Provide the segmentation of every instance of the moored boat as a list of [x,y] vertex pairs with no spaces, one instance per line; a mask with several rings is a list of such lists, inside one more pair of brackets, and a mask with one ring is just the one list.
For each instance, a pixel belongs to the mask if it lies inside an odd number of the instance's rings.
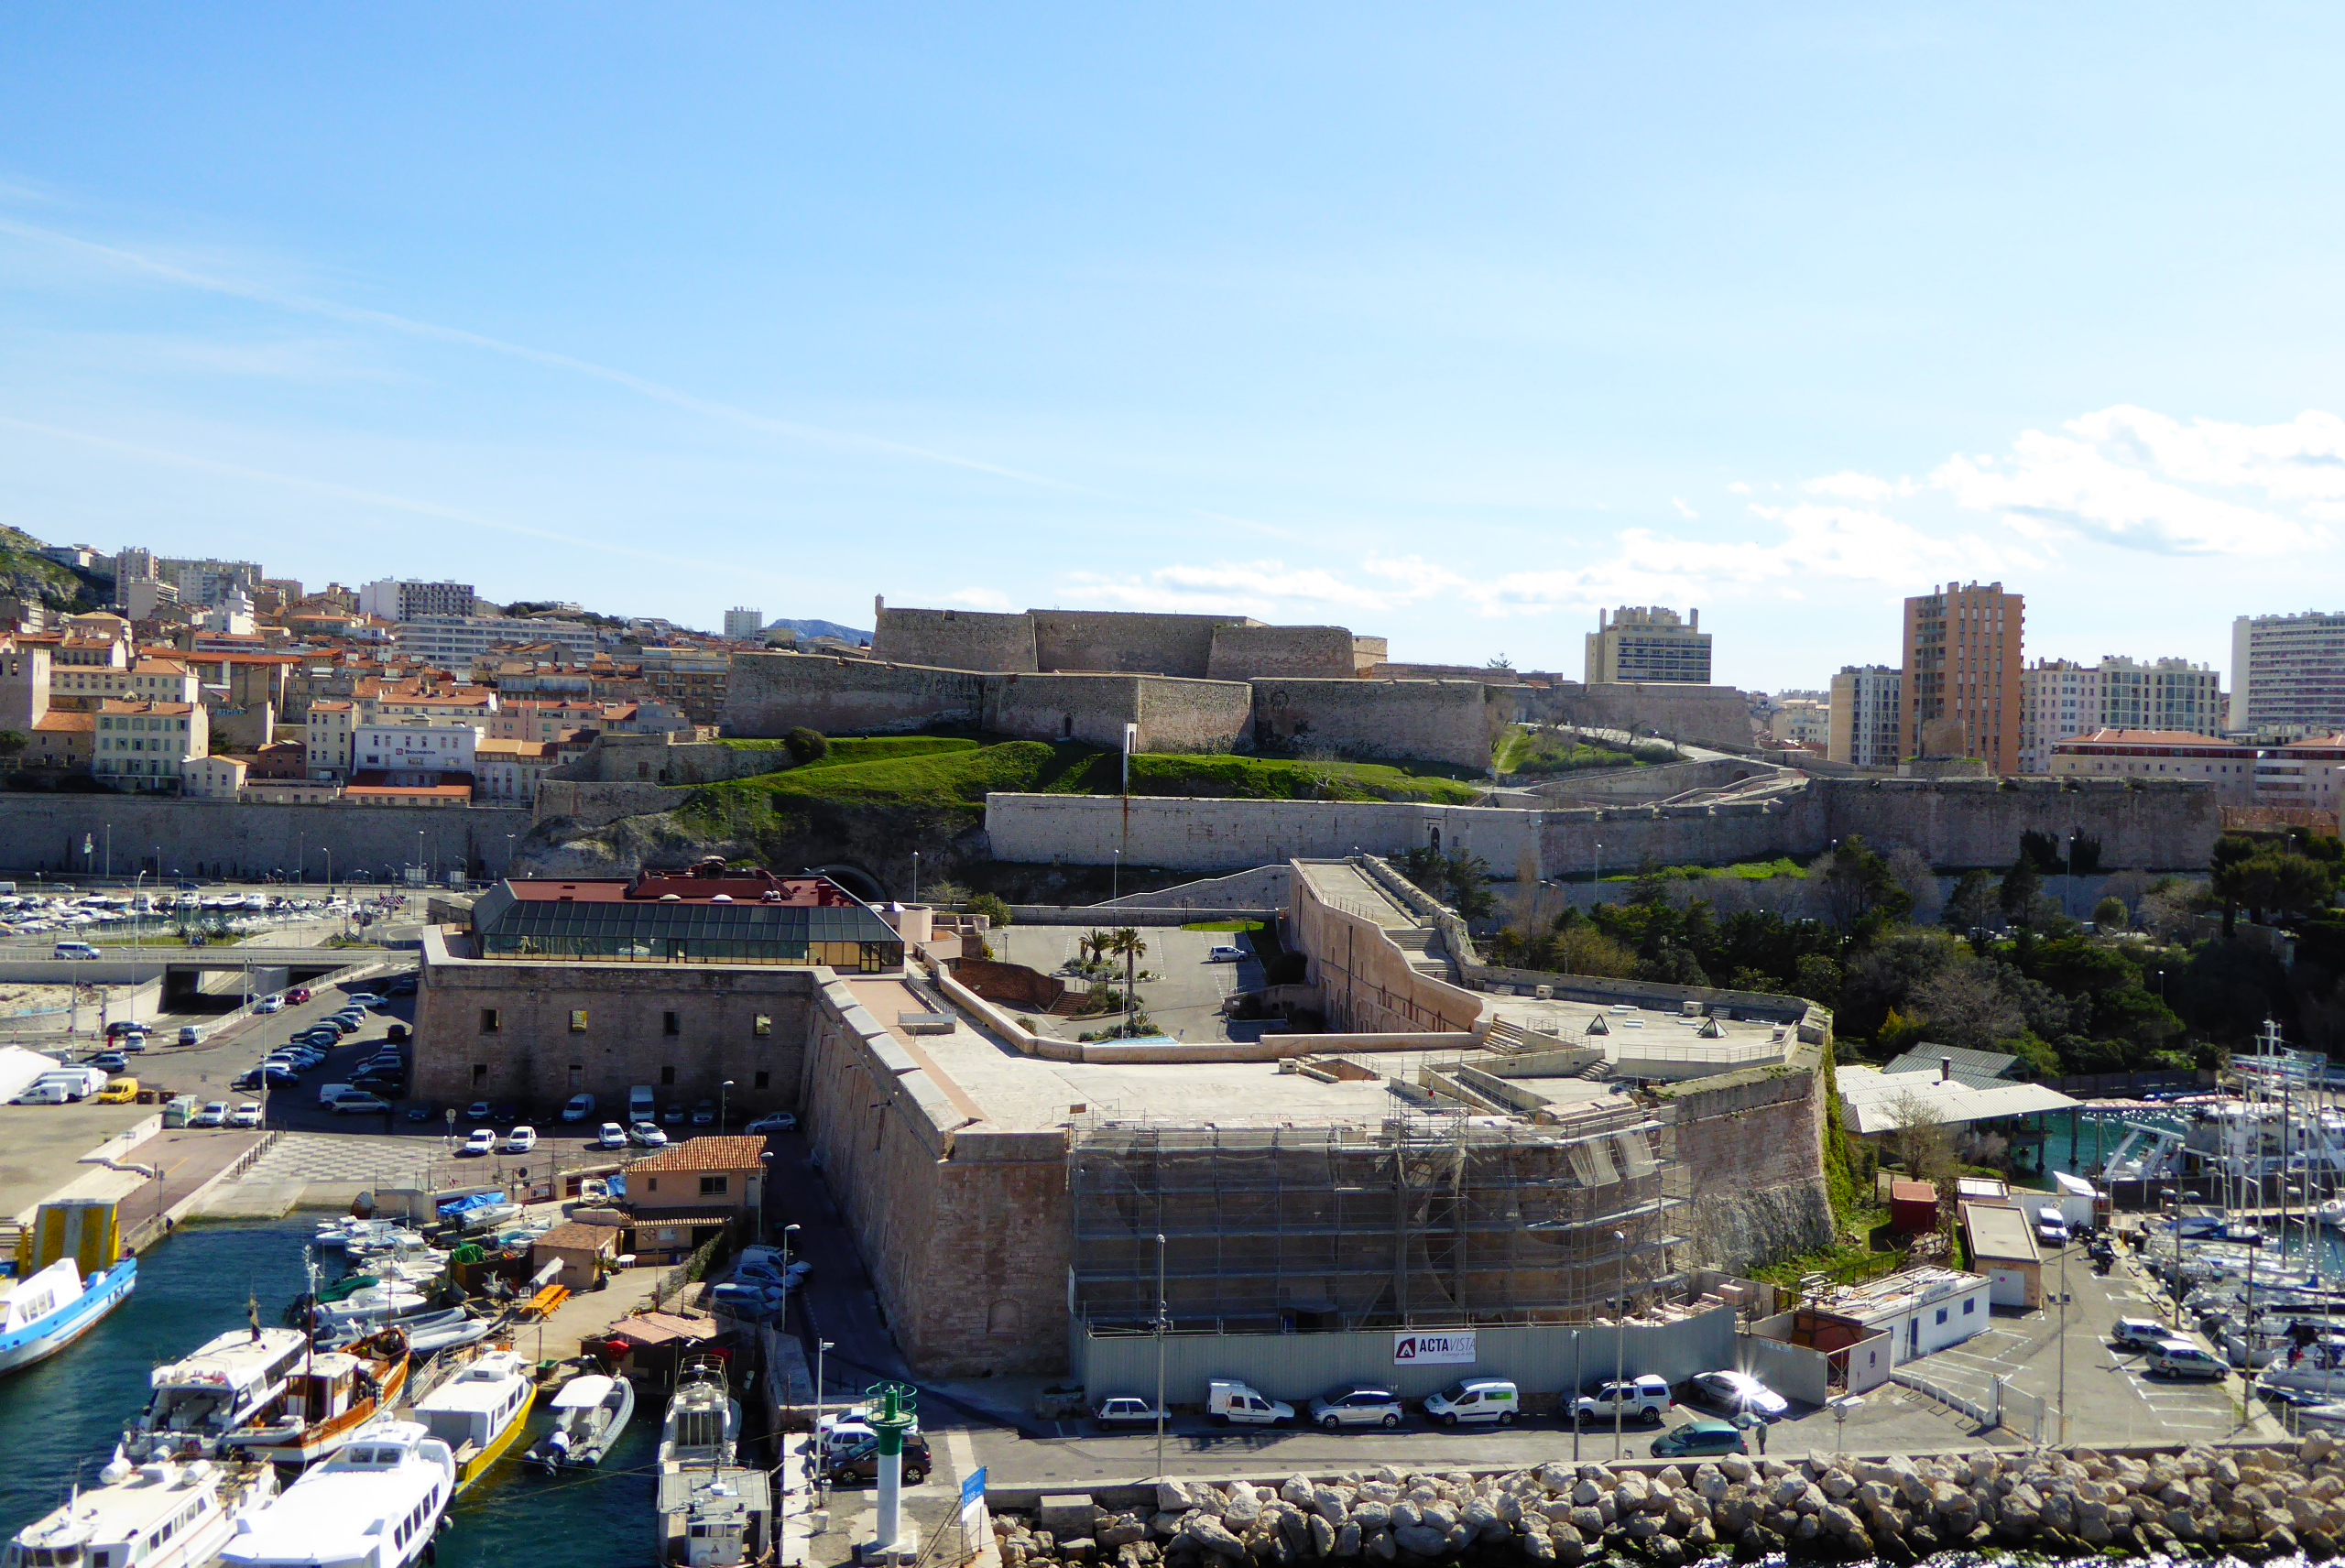
[[455,1458],[458,1492],[469,1487],[514,1444],[525,1429],[537,1389],[529,1363],[513,1350],[498,1348],[481,1352],[447,1380],[415,1403],[411,1415],[450,1448]]
[[658,1458],[661,1468],[728,1465],[734,1461],[741,1421],[741,1404],[731,1397],[723,1364],[706,1358],[691,1363],[682,1373],[667,1410]]
[[0,1568],[203,1568],[228,1543],[239,1522],[276,1496],[276,1472],[267,1465],[217,1463],[201,1459],[183,1464],[158,1458],[136,1465],[118,1458],[102,1471],[100,1486],[77,1491],[70,1501],[17,1533],[0,1555]]
[[305,1473],[267,1507],[242,1520],[219,1558],[231,1568],[403,1568],[423,1559],[456,1491],[456,1465],[447,1445],[417,1422],[379,1420],[362,1428],[327,1462]]
[[289,1466],[307,1466],[334,1453],[359,1429],[394,1408],[406,1388],[412,1362],[406,1339],[398,1330],[389,1328],[341,1351],[310,1353],[289,1377],[280,1412],[275,1420],[239,1430],[223,1439],[223,1447]]
[[128,1297],[136,1282],[136,1258],[126,1257],[85,1279],[73,1258],[61,1258],[21,1279],[0,1280],[0,1373],[11,1372],[52,1356],[72,1344]]
[[230,1434],[269,1419],[311,1346],[303,1335],[290,1329],[256,1327],[219,1335],[181,1358],[155,1367],[150,1374],[150,1402],[124,1434],[116,1455],[134,1465],[162,1456],[181,1461],[213,1457]]
[[526,1455],[527,1460],[551,1475],[564,1467],[595,1466],[628,1424],[634,1411],[635,1395],[630,1382],[623,1377],[591,1375],[573,1378],[558,1390],[551,1402],[555,1425]]
[[776,1542],[770,1484],[764,1472],[723,1465],[713,1469],[662,1469],[658,1487],[659,1562],[675,1568],[752,1568],[773,1562]]

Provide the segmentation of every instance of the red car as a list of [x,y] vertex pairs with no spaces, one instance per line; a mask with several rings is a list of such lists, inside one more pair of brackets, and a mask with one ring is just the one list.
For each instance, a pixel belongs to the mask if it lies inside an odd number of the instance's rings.
[[312,992],[307,987],[295,987],[285,994],[286,1002],[289,1005],[300,1005],[312,999]]

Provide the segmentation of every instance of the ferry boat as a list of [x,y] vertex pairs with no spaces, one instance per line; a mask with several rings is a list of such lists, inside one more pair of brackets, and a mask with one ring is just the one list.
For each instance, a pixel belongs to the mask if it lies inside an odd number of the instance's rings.
[[573,1378],[559,1389],[551,1403],[556,1424],[524,1457],[551,1475],[564,1467],[594,1467],[625,1430],[634,1412],[635,1396],[631,1384],[623,1377],[591,1375]]
[[417,1422],[384,1420],[364,1426],[329,1460],[303,1475],[266,1508],[242,1520],[219,1557],[230,1568],[405,1568],[423,1559],[456,1491],[456,1465],[448,1446]]
[[660,1469],[727,1465],[733,1463],[741,1422],[741,1405],[731,1397],[723,1365],[705,1358],[692,1363],[682,1374],[667,1410],[658,1457]]
[[0,1279],[0,1374],[15,1371],[52,1356],[73,1343],[125,1300],[136,1284],[136,1258],[126,1257],[85,1279],[74,1258],[63,1257],[21,1279]]
[[276,1497],[276,1472],[266,1465],[220,1465],[202,1458],[185,1464],[158,1458],[136,1465],[118,1458],[101,1471],[101,1486],[78,1491],[69,1502],[17,1533],[0,1555],[0,1568],[202,1568],[213,1561],[243,1519]]
[[660,1563],[676,1568],[755,1568],[774,1562],[776,1542],[770,1483],[764,1472],[723,1465],[713,1469],[662,1469],[657,1494]]
[[537,1392],[529,1364],[516,1352],[501,1348],[484,1351],[413,1406],[412,1414],[452,1450],[456,1465],[456,1486],[459,1493],[473,1485],[522,1434]]
[[228,1436],[264,1419],[283,1396],[310,1346],[303,1335],[288,1328],[256,1328],[219,1335],[181,1359],[153,1368],[149,1405],[125,1432],[116,1456],[135,1465],[160,1456],[183,1461],[213,1457]]
[[358,1430],[394,1409],[406,1388],[412,1364],[407,1341],[398,1329],[389,1329],[341,1351],[308,1354],[292,1374],[278,1413],[274,1419],[229,1433],[221,1446],[288,1466],[307,1466],[335,1453]]

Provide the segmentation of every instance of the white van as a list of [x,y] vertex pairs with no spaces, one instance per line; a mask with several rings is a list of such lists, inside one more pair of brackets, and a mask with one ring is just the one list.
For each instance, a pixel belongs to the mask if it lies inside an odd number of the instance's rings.
[[592,1094],[580,1094],[572,1097],[564,1106],[561,1114],[561,1120],[566,1123],[583,1122],[593,1115],[596,1107],[596,1099]]
[[109,1075],[104,1069],[84,1065],[70,1065],[42,1074],[36,1083],[53,1083],[63,1087],[67,1100],[78,1100],[104,1088]]
[[1294,1419],[1294,1409],[1288,1403],[1272,1400],[1241,1381],[1216,1379],[1209,1383],[1207,1412],[1210,1418],[1238,1424],[1272,1424]]
[[62,1105],[73,1098],[64,1083],[45,1079],[37,1081],[19,1094],[12,1103],[24,1105]]
[[322,1107],[330,1107],[344,1096],[359,1093],[355,1086],[348,1083],[327,1083],[320,1087],[317,1103]]
[[1503,1425],[1511,1425],[1521,1413],[1518,1385],[1506,1379],[1463,1379],[1423,1401],[1425,1415],[1445,1426],[1455,1426],[1463,1422],[1482,1422]]
[[627,1123],[631,1126],[646,1122],[656,1122],[655,1093],[650,1085],[635,1085],[629,1089]]
[[54,944],[52,956],[56,959],[73,960],[98,960],[102,956],[98,949],[89,942],[78,941],[60,941]]

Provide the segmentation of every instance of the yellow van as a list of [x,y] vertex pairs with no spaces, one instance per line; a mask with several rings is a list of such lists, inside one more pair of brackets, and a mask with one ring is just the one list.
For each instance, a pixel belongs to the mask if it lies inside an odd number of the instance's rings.
[[95,1097],[98,1104],[121,1104],[135,1103],[140,1087],[136,1078],[123,1077],[112,1079]]

